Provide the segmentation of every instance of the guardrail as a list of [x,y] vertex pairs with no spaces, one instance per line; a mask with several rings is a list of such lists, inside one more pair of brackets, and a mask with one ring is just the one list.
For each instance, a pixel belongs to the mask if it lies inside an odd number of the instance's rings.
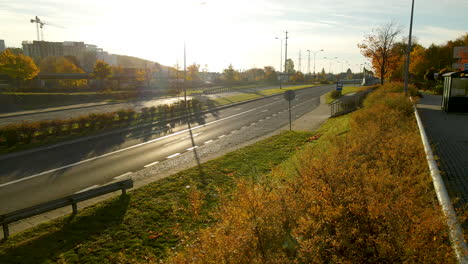
[[421,138],[424,148],[428,165],[436,194],[438,200],[446,219],[449,230],[449,235],[452,245],[454,251],[458,261],[458,263],[463,264],[468,263],[468,247],[464,239],[463,232],[450,199],[433,154],[431,147],[417,109],[411,97],[410,98],[413,103],[414,112],[420,133]]
[[212,94],[224,92],[229,91],[233,88],[230,87],[219,87],[221,88],[216,88],[205,90],[204,89],[203,94]]
[[8,239],[9,235],[9,229],[8,225],[13,222],[27,218],[47,212],[60,208],[72,205],[73,214],[76,214],[78,212],[77,203],[99,196],[119,190],[122,190],[122,195],[126,195],[126,190],[133,187],[133,179],[126,179],[128,180],[121,181],[86,191],[78,193],[55,200],[47,202],[30,207],[11,212],[6,214],[0,215],[0,223],[3,227],[4,240]]
[[363,101],[372,90],[373,89],[370,89],[357,93],[351,97],[351,96],[347,98],[343,97],[339,98],[330,104],[331,114],[332,117],[348,113],[353,111],[361,107],[362,107]]

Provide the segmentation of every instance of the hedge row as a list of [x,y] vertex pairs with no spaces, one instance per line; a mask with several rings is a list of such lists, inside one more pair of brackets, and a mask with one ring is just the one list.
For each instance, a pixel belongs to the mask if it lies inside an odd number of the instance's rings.
[[11,124],[0,127],[0,148],[11,147],[20,144],[28,144],[41,141],[48,140],[55,137],[65,137],[73,135],[85,135],[97,131],[105,129],[128,126],[140,123],[149,122],[160,120],[166,120],[184,115],[187,111],[194,112],[201,110],[203,105],[197,100],[188,100],[186,109],[183,101],[179,101],[170,105],[163,105],[141,108],[140,112],[133,109],[121,109],[117,111],[97,114],[93,113],[75,118],[50,120],[33,122],[25,122],[18,124]]

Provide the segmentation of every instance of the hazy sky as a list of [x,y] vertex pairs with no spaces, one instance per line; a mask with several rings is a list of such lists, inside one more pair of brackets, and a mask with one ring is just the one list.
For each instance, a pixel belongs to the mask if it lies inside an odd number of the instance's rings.
[[[242,69],[271,65],[278,69],[280,62],[280,41],[274,37],[284,37],[284,31],[289,30],[288,57],[293,59],[297,69],[299,50],[302,50],[302,71],[307,71],[307,49],[314,50],[325,49],[316,56],[316,71],[324,67],[328,72],[329,64],[323,57],[337,57],[341,61],[350,61],[343,65],[355,71],[365,61],[356,45],[374,28],[394,20],[402,29],[402,35],[408,35],[411,0],[229,0],[203,0],[199,1],[179,0],[154,1],[130,0],[77,0],[73,1],[59,0],[0,0],[0,39],[4,39],[7,46],[21,47],[21,40],[36,40],[36,27],[28,21],[36,15],[43,20],[63,27],[46,26],[44,31],[45,41],[81,41],[98,46],[111,53],[130,55],[152,60],[171,66],[183,62],[183,42],[187,44],[187,63],[207,64],[210,71],[220,71],[231,63],[235,68]],[[416,0],[413,32],[421,44],[427,46],[432,43],[440,44],[468,32],[468,0]],[[331,69],[335,72],[341,71],[342,63],[334,62]],[[313,55],[310,66],[313,72]]]

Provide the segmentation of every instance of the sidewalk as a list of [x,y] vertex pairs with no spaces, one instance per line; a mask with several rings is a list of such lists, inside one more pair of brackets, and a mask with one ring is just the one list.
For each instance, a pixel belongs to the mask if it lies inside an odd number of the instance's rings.
[[465,206],[468,201],[468,114],[447,113],[440,109],[442,96],[433,95],[424,93],[424,97],[418,102],[417,107],[422,121],[435,154],[439,157],[439,167],[443,179],[450,197],[457,207]]

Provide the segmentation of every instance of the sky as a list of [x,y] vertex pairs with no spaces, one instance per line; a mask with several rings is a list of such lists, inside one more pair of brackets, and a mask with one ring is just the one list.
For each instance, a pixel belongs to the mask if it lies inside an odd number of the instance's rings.
[[[367,61],[356,46],[374,29],[394,21],[402,31],[399,40],[408,35],[411,5],[411,0],[203,0],[124,0],[76,0],[72,1],[54,0],[0,0],[0,38],[5,40],[6,46],[20,47],[23,40],[36,40],[36,26],[29,21],[36,16],[51,25],[44,27],[44,37],[46,41],[80,41],[97,45],[110,53],[134,56],[155,61],[168,66],[183,65],[184,42],[186,46],[187,65],[195,63],[211,71],[221,71],[231,63],[237,70],[270,65],[279,70],[281,57],[284,65],[284,41],[274,38],[283,38],[288,30],[288,58],[292,58],[298,70],[300,50],[302,71],[308,72],[308,51],[325,50],[317,53],[315,61],[317,72],[324,68],[336,73],[349,68],[354,72],[360,71],[360,65]],[[426,47],[432,43],[441,44],[460,36],[468,31],[468,0],[415,0],[413,32],[419,43]],[[314,57],[311,53],[309,71],[313,72]],[[323,57],[339,58],[335,60],[328,60]]]

